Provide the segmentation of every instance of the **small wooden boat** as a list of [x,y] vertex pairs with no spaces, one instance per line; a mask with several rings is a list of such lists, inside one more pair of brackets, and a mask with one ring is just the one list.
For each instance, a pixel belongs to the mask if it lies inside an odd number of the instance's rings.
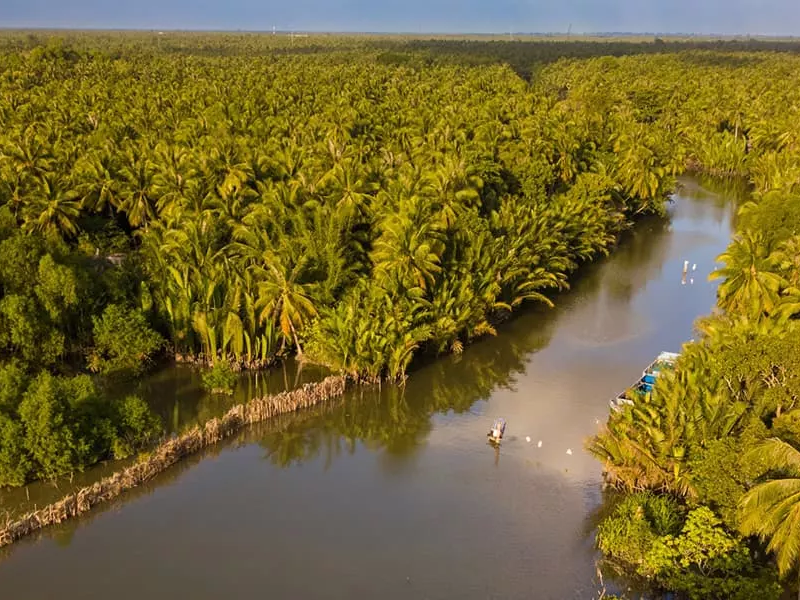
[[499,444],[503,437],[506,426],[506,421],[502,418],[497,418],[494,422],[493,426],[487,434],[488,439],[492,443]]
[[660,353],[654,361],[644,370],[642,375],[635,383],[611,400],[610,403],[612,410],[620,410],[626,404],[633,404],[630,395],[644,395],[652,392],[656,380],[661,373],[667,370],[673,370],[679,354],[665,351]]

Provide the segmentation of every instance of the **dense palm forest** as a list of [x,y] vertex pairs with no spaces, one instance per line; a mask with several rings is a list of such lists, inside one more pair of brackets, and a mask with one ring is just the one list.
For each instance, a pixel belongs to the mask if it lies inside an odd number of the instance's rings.
[[125,290],[128,304],[147,313],[175,354],[201,356],[211,362],[222,356],[244,365],[263,365],[290,350],[356,376],[401,378],[416,350],[448,351],[492,330],[492,321],[527,299],[549,302],[542,292],[564,288],[567,276],[579,263],[606,251],[635,214],[660,211],[679,162],[664,139],[648,138],[633,114],[596,112],[574,113],[552,95],[533,90],[506,67],[465,68],[448,65],[420,69],[382,65],[369,53],[327,54],[323,56],[201,59],[190,56],[114,57],[52,45],[8,55],[3,166],[5,208],[27,234],[61,241],[76,252],[122,256],[141,284],[138,290]]
[[[622,493],[612,513],[600,524],[598,541],[609,569],[691,598],[766,598],[779,596],[778,577],[796,577],[800,555],[800,505],[797,500],[800,471],[800,337],[796,317],[800,312],[800,198],[798,194],[800,158],[797,119],[799,65],[795,59],[777,56],[695,54],[644,58],[602,59],[560,65],[547,73],[546,84],[566,90],[574,106],[625,103],[650,126],[650,136],[673,135],[676,152],[684,155],[688,166],[718,175],[744,177],[753,184],[753,199],[740,208],[737,233],[711,277],[720,281],[717,311],[697,324],[699,340],[685,346],[675,372],[659,379],[653,394],[631,396],[632,404],[612,414],[606,427],[590,442],[589,449],[604,462],[607,482]],[[758,559],[766,551],[775,557],[778,573]]]
[[[675,375],[663,379],[653,394],[614,414],[589,447],[605,464],[607,481],[625,495],[600,528],[599,544],[611,566],[656,586],[697,597],[767,597],[779,578],[763,550],[773,553],[782,576],[798,568],[800,505],[793,501],[800,462],[796,313],[800,313],[800,125],[800,60],[791,44],[729,43],[580,44],[420,41],[223,35],[79,34],[62,41],[43,34],[6,33],[0,40],[0,389],[0,486],[62,475],[109,456],[126,456],[159,436],[160,427],[139,398],[110,402],[101,391],[105,380],[137,376],[154,361],[173,358],[211,367],[226,381],[228,369],[263,368],[291,354],[366,382],[403,380],[414,358],[461,351],[524,303],[553,304],[577,267],[612,250],[620,234],[642,214],[662,214],[676,175],[688,168],[751,181],[756,199],[742,208],[738,235],[721,259],[719,311],[698,325],[703,337],[686,347]],[[553,60],[564,55],[637,54],[633,56]]]

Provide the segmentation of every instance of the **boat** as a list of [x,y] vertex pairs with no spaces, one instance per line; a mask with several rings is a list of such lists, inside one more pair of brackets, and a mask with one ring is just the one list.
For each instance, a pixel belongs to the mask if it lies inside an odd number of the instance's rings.
[[497,418],[494,422],[493,426],[487,434],[490,442],[493,443],[499,444],[504,434],[506,426],[506,421],[502,418]]
[[650,364],[643,372],[642,375],[636,382],[614,398],[610,402],[612,410],[620,410],[624,405],[634,403],[630,396],[635,395],[644,396],[652,391],[658,377],[662,372],[666,371],[673,370],[679,355],[678,353],[663,351]]

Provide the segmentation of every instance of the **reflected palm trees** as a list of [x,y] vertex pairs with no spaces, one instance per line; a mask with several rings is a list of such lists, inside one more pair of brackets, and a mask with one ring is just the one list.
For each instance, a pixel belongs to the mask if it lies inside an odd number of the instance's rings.
[[[420,356],[412,366],[411,374],[404,387],[360,387],[351,392],[341,404],[287,417],[259,429],[252,439],[266,449],[266,457],[276,466],[287,467],[323,457],[327,469],[340,455],[354,452],[359,445],[381,451],[387,459],[409,460],[425,442],[433,427],[432,416],[438,413],[467,413],[478,402],[488,400],[496,389],[514,389],[517,375],[524,372],[531,355],[548,345],[562,315],[574,309],[575,300],[580,299],[583,306],[592,306],[603,297],[612,297],[619,310],[623,312],[633,299],[635,290],[655,272],[665,259],[669,237],[669,219],[654,217],[623,238],[612,259],[585,266],[576,276],[573,291],[560,296],[553,310],[537,304],[513,314],[509,320],[498,327],[498,336],[486,338],[465,347],[461,354],[438,358],[433,354]],[[396,465],[396,461],[389,460],[385,466]],[[622,294],[620,285],[629,291]]]

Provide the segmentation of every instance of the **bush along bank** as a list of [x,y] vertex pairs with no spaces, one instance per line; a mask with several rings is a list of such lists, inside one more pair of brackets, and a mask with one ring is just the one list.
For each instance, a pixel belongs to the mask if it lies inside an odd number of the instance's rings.
[[220,418],[216,418],[177,437],[167,440],[139,459],[135,464],[67,496],[60,501],[12,520],[0,526],[0,547],[8,545],[47,526],[59,523],[87,512],[97,505],[111,500],[151,479],[184,458],[229,437],[248,425],[264,421],[274,416],[309,408],[341,396],[347,388],[347,378],[340,376],[331,376],[318,383],[307,384],[297,390],[257,399],[235,406]]
[[[800,475],[800,388],[800,200],[796,165],[800,163],[797,125],[773,114],[783,102],[799,96],[795,87],[735,107],[735,98],[749,98],[764,79],[788,65],[778,57],[714,64],[712,56],[694,57],[691,62],[679,56],[616,61],[610,69],[594,71],[595,76],[636,83],[638,73],[659,63],[664,68],[664,79],[648,83],[650,94],[627,91],[657,123],[676,128],[709,92],[677,97],[667,91],[668,86],[702,71],[732,94],[721,94],[718,108],[698,121],[714,118],[719,128],[700,149],[684,129],[683,142],[705,171],[719,170],[747,175],[754,188],[753,200],[740,207],[735,234],[711,278],[720,281],[716,311],[696,324],[697,340],[684,346],[674,373],[660,377],[652,394],[634,397],[631,405],[611,414],[607,423],[587,446],[604,464],[606,485],[617,490],[615,506],[599,526],[597,540],[605,566],[650,588],[678,593],[685,598],[780,598],[783,589],[797,586],[800,549],[798,534]],[[572,65],[589,78],[590,65]],[[727,147],[742,160],[722,151]],[[753,78],[740,78],[747,71]]]

